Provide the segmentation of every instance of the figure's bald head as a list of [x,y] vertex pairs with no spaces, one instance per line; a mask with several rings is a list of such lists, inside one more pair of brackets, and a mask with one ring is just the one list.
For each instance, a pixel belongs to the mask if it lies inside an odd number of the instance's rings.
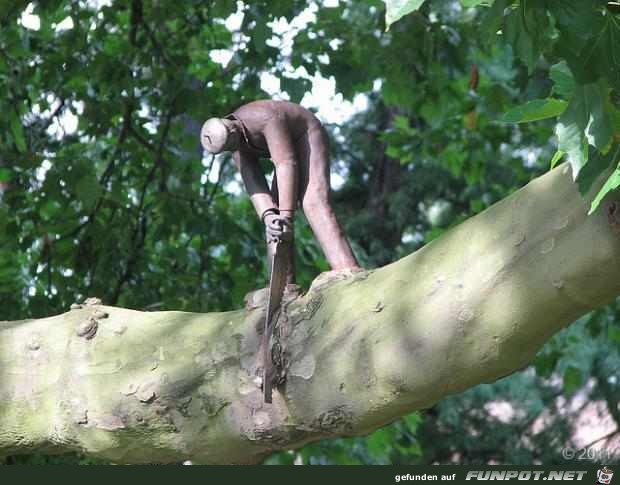
[[240,140],[240,130],[235,121],[222,118],[209,118],[203,125],[201,131],[201,142],[204,149],[213,154],[217,154],[226,151],[233,151],[239,148]]

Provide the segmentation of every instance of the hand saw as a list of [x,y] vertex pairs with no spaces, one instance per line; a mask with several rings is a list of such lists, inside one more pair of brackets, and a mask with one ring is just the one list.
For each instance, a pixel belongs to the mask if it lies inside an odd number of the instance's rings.
[[291,248],[291,243],[278,238],[271,258],[270,265],[271,270],[267,311],[262,339],[263,383],[263,399],[265,403],[272,403],[272,389],[275,371],[272,359],[270,342],[274,327],[280,308],[286,284],[286,280],[288,269],[289,258],[288,254]]

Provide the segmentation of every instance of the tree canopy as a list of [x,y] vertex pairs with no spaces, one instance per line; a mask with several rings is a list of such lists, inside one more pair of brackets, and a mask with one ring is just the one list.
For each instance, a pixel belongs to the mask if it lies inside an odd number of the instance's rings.
[[[273,96],[318,109],[332,137],[332,170],[339,180],[333,202],[364,268],[378,268],[416,250],[464,220],[479,213],[560,162],[567,161],[583,195],[604,172],[608,178],[590,207],[595,214],[604,195],[620,185],[620,4],[605,0],[415,0],[302,2],[297,0],[142,2],[71,0],[32,1],[2,0],[0,11],[0,161],[0,300],[5,320],[36,318],[65,312],[72,303],[96,295],[106,304],[142,310],[222,311],[242,307],[244,294],[267,283],[261,227],[228,157],[207,157],[199,148],[198,129],[205,118],[229,113],[246,101]],[[589,314],[548,343],[528,370],[445,399],[424,413],[410,415],[364,438],[333,439],[268,458],[269,463],[300,461],[305,463],[562,462],[561,445],[586,446],[574,429],[589,401],[611,420],[603,433],[613,440],[620,428],[618,371],[620,367],[618,309],[615,304]],[[297,235],[298,279],[306,287],[327,265],[307,225],[298,220]],[[331,80],[338,95],[330,99],[322,92],[308,95],[318,78]],[[325,106],[350,107],[349,115],[336,121],[322,115]],[[58,457],[12,457],[10,461],[54,461]],[[548,415],[543,439],[537,418]]]

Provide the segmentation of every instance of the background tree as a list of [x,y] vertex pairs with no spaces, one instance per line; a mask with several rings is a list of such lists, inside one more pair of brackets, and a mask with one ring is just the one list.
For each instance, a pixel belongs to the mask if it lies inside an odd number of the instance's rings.
[[[533,2],[454,0],[411,1],[408,10],[421,9],[386,28],[384,3],[375,1],[312,4],[295,0],[235,2],[95,2],[62,0],[47,2],[13,2],[2,7],[0,42],[1,130],[0,145],[0,298],[6,320],[58,314],[86,296],[99,296],[107,304],[139,309],[170,309],[204,312],[240,307],[245,292],[266,285],[260,227],[247,197],[235,195],[235,172],[226,158],[204,158],[198,148],[197,125],[209,115],[228,113],[241,103],[268,95],[260,87],[265,72],[279,78],[282,95],[301,102],[315,74],[332,78],[346,100],[364,95],[367,106],[345,122],[330,126],[335,169],[345,181],[335,194],[336,207],[364,267],[379,267],[415,250],[464,219],[483,210],[546,170],[548,161],[567,158],[584,192],[600,172],[618,163],[620,60],[613,45],[620,36],[617,2],[572,0]],[[490,462],[562,462],[561,445],[577,445],[570,396],[602,403],[612,422],[604,433],[618,431],[618,330],[615,307],[596,312],[550,342],[531,370],[444,400],[424,415],[412,415],[363,439],[331,440],[272,457],[270,462],[347,463]],[[297,231],[300,280],[306,286],[326,265],[308,228],[301,223]],[[549,415],[544,437],[553,436],[559,446],[540,448],[536,416]],[[501,445],[517,431],[531,437],[511,447]],[[24,12],[39,19],[39,29],[24,26]],[[499,417],[493,402],[508,403],[510,412]],[[604,191],[620,185],[618,172],[613,172]],[[388,1],[389,21],[405,12],[394,12]]]

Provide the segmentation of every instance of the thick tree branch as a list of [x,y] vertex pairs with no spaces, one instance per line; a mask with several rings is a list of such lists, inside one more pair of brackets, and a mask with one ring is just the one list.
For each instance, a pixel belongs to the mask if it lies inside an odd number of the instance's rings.
[[80,450],[116,462],[170,462],[188,458],[200,463],[257,463],[274,450],[292,448],[323,437],[364,434],[416,409],[426,408],[444,397],[482,382],[490,382],[528,365],[544,341],[585,312],[605,304],[620,294],[620,236],[614,211],[607,211],[618,199],[608,198],[596,214],[586,218],[588,204],[581,199],[566,165],[542,177],[413,254],[383,268],[334,281],[317,280],[306,296],[287,303],[278,323],[279,356],[286,372],[286,382],[275,391],[273,405],[263,405],[257,377],[257,353],[264,308],[205,314],[174,312],[145,313],[118,308],[87,305],[59,316],[38,320],[5,323],[0,326],[0,449],[3,453]]

